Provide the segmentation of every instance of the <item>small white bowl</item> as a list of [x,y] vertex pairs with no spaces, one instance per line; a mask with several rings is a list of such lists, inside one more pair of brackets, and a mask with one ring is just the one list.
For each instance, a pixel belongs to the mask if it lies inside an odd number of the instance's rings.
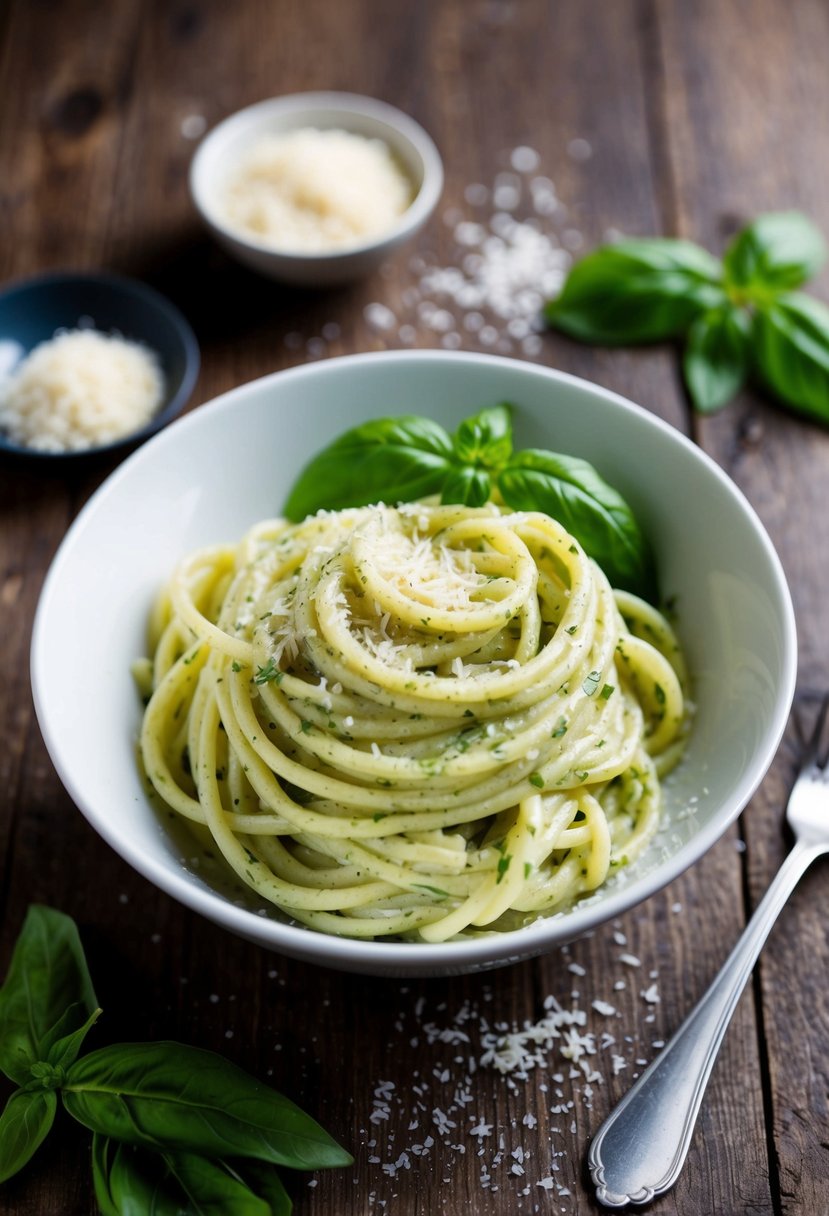
[[[443,187],[443,163],[430,136],[410,116],[379,100],[346,93],[324,92],[289,95],[270,99],[237,112],[214,128],[202,142],[191,163],[190,188],[195,206],[219,243],[233,256],[252,269],[274,279],[306,287],[333,286],[363,277],[375,270],[388,255],[418,232],[435,208]],[[223,216],[220,198],[241,158],[263,137],[304,128],[339,129],[385,142],[412,182],[413,202],[392,227],[376,238],[335,251],[290,253],[234,229]]]
[[[34,625],[31,677],[40,727],[57,771],[83,814],[116,851],[158,887],[225,928],[282,953],[349,971],[397,975],[450,974],[492,967],[534,956],[614,918],[676,877],[715,842],[744,807],[770,764],[788,718],[797,667],[793,609],[782,568],[763,526],[739,490],[706,454],[658,418],[603,388],[545,368],[484,355],[423,351],[360,355],[309,364],[244,385],[172,424],[122,464],[94,495],[70,528],[46,580]],[[426,414],[452,430],[474,410],[502,401],[513,402],[517,446],[549,448],[587,458],[627,498],[654,546],[663,594],[676,596],[679,635],[691,670],[696,714],[683,763],[667,779],[663,826],[644,855],[575,907],[515,931],[438,944],[338,939],[289,922],[274,907],[265,907],[222,868],[211,871],[195,840],[149,801],[139,775],[135,747],[142,712],[129,665],[145,652],[147,620],[153,598],[183,556],[206,545],[236,542],[256,521],[278,514],[298,471],[329,439],[370,418],[399,414]]]

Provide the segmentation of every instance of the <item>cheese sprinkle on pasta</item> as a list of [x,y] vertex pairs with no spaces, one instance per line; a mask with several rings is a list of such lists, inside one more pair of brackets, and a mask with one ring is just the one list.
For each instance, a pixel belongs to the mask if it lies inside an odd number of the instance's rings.
[[600,569],[561,526],[541,513],[417,504],[318,513],[297,526],[271,520],[254,528],[239,546],[203,550],[183,562],[154,613],[150,699],[141,734],[142,761],[151,784],[169,807],[205,829],[241,880],[296,921],[322,931],[362,938],[399,937],[432,942],[520,926],[544,913],[564,909],[641,853],[657,830],[661,777],[680,756],[685,726],[684,668],[675,636],[659,612],[628,593],[614,593]]

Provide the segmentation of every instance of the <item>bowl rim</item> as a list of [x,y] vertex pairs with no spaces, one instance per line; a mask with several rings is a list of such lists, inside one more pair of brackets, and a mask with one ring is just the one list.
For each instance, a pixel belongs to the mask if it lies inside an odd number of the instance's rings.
[[[757,790],[779,746],[789,716],[797,672],[797,640],[793,603],[780,559],[759,516],[737,485],[706,452],[667,422],[623,396],[584,378],[532,363],[484,353],[420,350],[377,352],[349,355],[278,371],[230,389],[175,422],[120,464],[87,501],[70,527],[50,566],[36,608],[30,654],[32,691],[36,715],[50,757],[64,785],[81,813],[117,854],[162,891],[231,932],[289,956],[344,971],[405,976],[445,974],[496,967],[532,957],[581,936],[647,900],[698,861],[732,825]],[[238,410],[240,401],[267,390],[272,383],[299,382],[310,376],[335,376],[344,365],[357,368],[388,363],[424,363],[498,366],[595,394],[633,417],[645,421],[693,453],[750,521],[767,559],[782,615],[781,660],[782,677],[766,734],[767,742],[757,757],[750,779],[737,784],[718,815],[705,824],[680,848],[637,879],[605,894],[602,899],[543,917],[525,927],[475,939],[440,943],[366,941],[321,933],[306,927],[264,917],[238,906],[214,890],[195,885],[186,871],[135,852],[108,820],[84,805],[84,797],[64,767],[59,743],[52,735],[44,690],[48,661],[44,624],[53,590],[71,553],[74,538],[137,464],[148,459],[177,433],[205,424],[205,418]]]
[[146,307],[163,316],[170,329],[178,335],[184,351],[184,372],[179,388],[143,427],[111,442],[78,450],[53,452],[35,449],[12,442],[0,428],[0,456],[19,457],[37,461],[83,460],[119,450],[125,447],[143,442],[177,417],[192,394],[199,373],[201,361],[200,347],[193,328],[181,310],[162,293],[142,280],[108,271],[64,269],[11,280],[0,288],[0,305],[21,295],[38,292],[65,283],[84,285],[103,285],[139,300]]
[[[231,113],[208,131],[201,141],[192,158],[188,178],[191,197],[203,220],[226,239],[257,253],[284,262],[286,266],[302,264],[339,264],[396,243],[418,228],[431,214],[441,195],[444,179],[443,162],[435,142],[425,129],[410,115],[383,100],[364,95],[334,91],[313,91],[281,95],[265,99]],[[322,110],[338,110],[345,116],[350,114],[371,118],[391,128],[413,148],[423,161],[423,179],[411,203],[391,226],[375,237],[328,250],[296,252],[271,245],[228,224],[215,204],[217,195],[204,184],[205,163],[218,139],[233,139],[236,134],[260,125],[265,126],[270,115],[281,113],[312,116]]]

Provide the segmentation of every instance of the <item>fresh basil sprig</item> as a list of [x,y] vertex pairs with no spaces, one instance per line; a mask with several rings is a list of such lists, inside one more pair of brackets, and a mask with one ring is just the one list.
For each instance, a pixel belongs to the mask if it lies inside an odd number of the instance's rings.
[[172,1042],[116,1044],[79,1056],[82,1039],[100,1014],[77,930],[70,918],[48,907],[30,907],[0,994],[0,1069],[20,1087],[11,1095],[0,1118],[0,1183],[14,1175],[30,1160],[52,1127],[60,1095],[64,1109],[93,1132],[93,1183],[103,1216],[172,1216],[183,1211],[204,1211],[220,1216],[288,1216],[292,1204],[273,1166],[314,1169],[348,1165],[353,1159],[311,1118],[290,1101],[215,1053]]
[[692,403],[700,412],[712,412],[725,406],[747,382],[754,381],[784,403],[824,422],[829,421],[829,308],[817,300],[795,291],[817,273],[826,258],[826,243],[814,223],[796,211],[761,215],[733,238],[720,261],[691,242],[667,238],[624,240],[598,248],[574,265],[559,296],[547,304],[544,314],[550,325],[579,340],[604,345],[630,345],[675,339],[683,343],[683,375]]
[[417,416],[373,420],[346,432],[311,460],[295,482],[282,511],[295,522],[320,509],[336,510],[384,501],[398,503],[440,493],[441,502],[479,507],[492,497],[517,510],[539,510],[560,521],[590,555],[600,564],[612,584],[651,599],[655,596],[654,568],[649,546],[628,504],[586,461],[541,450],[514,451],[510,406],[504,403],[485,409],[463,421],[451,437],[437,422]]

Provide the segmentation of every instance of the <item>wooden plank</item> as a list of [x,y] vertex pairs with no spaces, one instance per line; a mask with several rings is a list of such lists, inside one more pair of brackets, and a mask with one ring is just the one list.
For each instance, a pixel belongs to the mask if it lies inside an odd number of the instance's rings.
[[[783,9],[771,3],[686,6],[674,3],[659,7],[664,70],[664,114],[673,180],[677,231],[718,249],[733,230],[761,210],[800,208],[829,233],[829,168],[816,153],[815,135],[829,100],[823,53],[829,31],[825,6],[802,0]],[[769,1056],[768,1100],[772,1125],[771,1179],[786,1213],[811,1213],[829,1208],[829,1157],[824,1059],[829,1051],[829,1027],[821,984],[813,977],[826,974],[827,935],[816,892],[824,875],[810,874],[783,917],[761,962],[759,986],[762,1048]],[[762,517],[779,552],[792,590],[800,640],[799,686],[806,719],[813,715],[813,695],[829,685],[829,661],[823,624],[829,579],[821,555],[829,551],[829,528],[821,500],[829,466],[829,438],[823,430],[789,414],[748,390],[730,410],[696,426],[702,444],[738,483]],[[770,775],[744,817],[750,902],[756,905],[787,846],[780,829],[781,810],[796,767],[797,745],[793,730]],[[814,286],[826,299],[826,274]]]

